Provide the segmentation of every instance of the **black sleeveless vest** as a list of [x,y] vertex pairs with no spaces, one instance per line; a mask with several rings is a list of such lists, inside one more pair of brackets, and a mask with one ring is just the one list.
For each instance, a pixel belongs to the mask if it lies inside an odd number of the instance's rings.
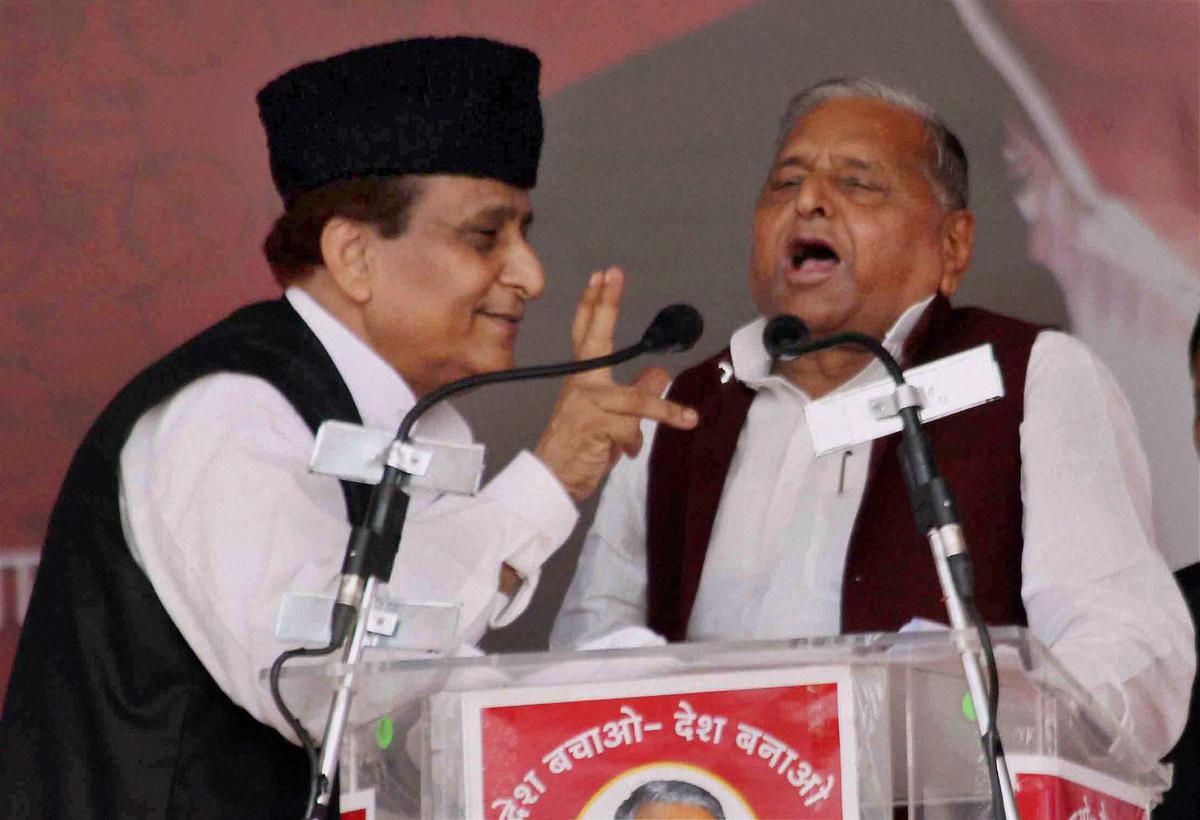
[[[199,377],[224,370],[257,376],[277,387],[314,431],[324,419],[360,420],[354,401],[324,348],[285,299],[248,306],[195,337],[141,373],[103,411],[75,455],[51,515],[47,535],[0,722],[0,817],[15,818],[300,817],[308,791],[308,762],[303,752],[231,701],[208,674],[161,605],[144,573],[133,560],[123,536],[118,499],[119,454],[139,416]],[[368,486],[342,483],[350,520],[360,520],[370,494]]]

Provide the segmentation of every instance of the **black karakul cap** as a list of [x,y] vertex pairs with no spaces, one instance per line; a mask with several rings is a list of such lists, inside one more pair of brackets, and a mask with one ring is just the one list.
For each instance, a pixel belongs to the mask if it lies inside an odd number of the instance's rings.
[[267,84],[257,95],[260,116],[267,134],[272,178],[286,205],[299,194],[335,181],[373,175],[388,176],[410,173],[443,173],[492,178],[526,189],[534,187],[544,130],[538,94],[540,60],[526,49],[482,38],[454,37],[409,39],[362,48],[294,68]]

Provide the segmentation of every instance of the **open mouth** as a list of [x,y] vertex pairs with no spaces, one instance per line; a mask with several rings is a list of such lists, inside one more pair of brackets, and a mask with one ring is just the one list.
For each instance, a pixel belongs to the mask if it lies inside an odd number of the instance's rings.
[[822,273],[833,269],[840,261],[840,257],[830,245],[821,240],[813,239],[809,240],[797,240],[791,244],[791,266],[793,271],[801,273]]

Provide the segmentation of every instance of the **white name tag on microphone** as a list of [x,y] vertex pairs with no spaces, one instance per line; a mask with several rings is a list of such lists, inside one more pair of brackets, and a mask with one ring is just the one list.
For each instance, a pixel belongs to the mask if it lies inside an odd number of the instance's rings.
[[374,429],[341,421],[327,420],[319,427],[309,465],[310,471],[360,483],[378,484],[388,463],[409,473],[409,486],[464,495],[473,495],[479,490],[484,464],[485,447],[473,442],[459,443],[417,439],[408,444],[396,444],[394,432]]
[[[972,408],[1002,397],[1004,393],[1003,380],[989,343],[905,371],[905,379],[919,391],[922,403],[919,418],[926,422]],[[816,455],[821,455],[876,439],[900,431],[902,426],[899,416],[880,407],[886,406],[896,387],[890,377],[865,386],[814,401],[805,408],[806,419]]]

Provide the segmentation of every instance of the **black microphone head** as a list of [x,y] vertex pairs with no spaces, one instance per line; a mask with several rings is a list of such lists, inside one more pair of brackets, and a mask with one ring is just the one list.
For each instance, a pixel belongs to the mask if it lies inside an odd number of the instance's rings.
[[784,356],[794,355],[799,344],[807,340],[810,334],[806,325],[799,317],[789,314],[782,314],[774,317],[766,323],[763,333],[763,342],[767,351],[773,358]]
[[644,333],[640,344],[646,352],[679,352],[689,350],[703,333],[703,321],[699,312],[692,306],[685,304],[674,304],[662,309],[655,317]]

